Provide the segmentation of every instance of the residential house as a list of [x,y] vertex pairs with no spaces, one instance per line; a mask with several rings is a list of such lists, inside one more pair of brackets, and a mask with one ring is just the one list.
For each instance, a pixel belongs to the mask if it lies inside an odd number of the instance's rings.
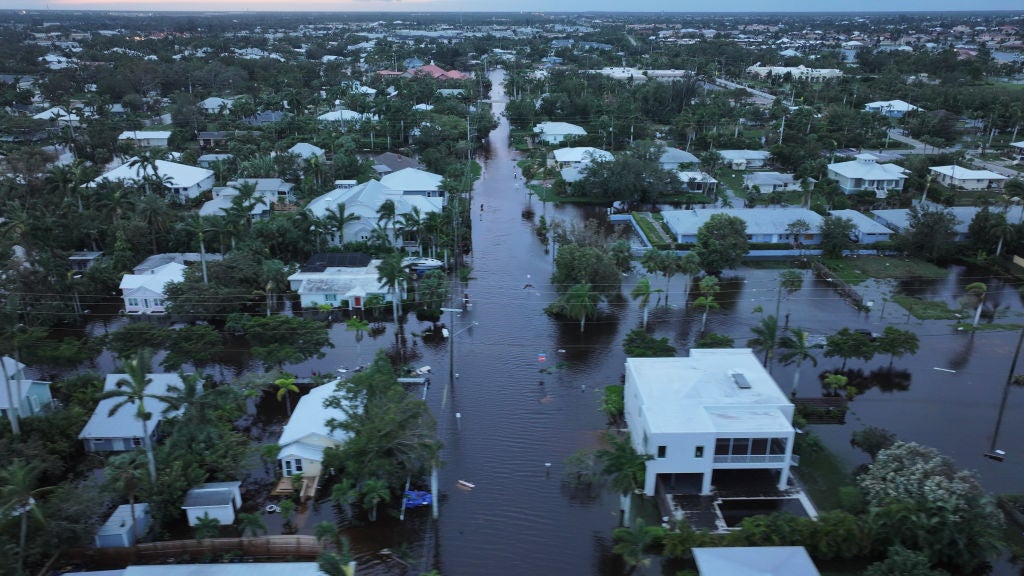
[[431,198],[443,198],[447,195],[441,188],[444,178],[440,175],[416,168],[405,168],[383,176],[378,180],[386,187],[400,192],[405,196],[413,195]]
[[989,170],[977,170],[960,167],[955,165],[933,166],[929,170],[935,181],[940,183],[952,189],[971,190],[1001,190],[1007,177]]
[[1010,143],[1010,155],[1011,159],[1013,159],[1015,163],[1019,163],[1024,162],[1024,141],[1017,142]]
[[[393,301],[393,295],[382,284],[379,278],[378,268],[381,261],[362,254],[358,255],[343,253],[328,253],[314,256],[297,272],[288,277],[291,289],[299,295],[302,308],[317,308],[321,306],[339,307],[354,310],[365,309],[367,297],[376,296],[389,303]],[[398,297],[404,298],[404,287]]]
[[304,161],[308,161],[314,158],[318,158],[322,160],[325,156],[325,150],[312,144],[302,142],[294,145],[288,149],[289,153],[297,155]]
[[828,164],[828,177],[837,181],[840,188],[844,193],[849,194],[864,190],[872,190],[881,198],[886,197],[890,191],[901,192],[909,171],[895,164],[889,163],[879,164],[875,155],[864,153],[855,156],[855,160],[837,163]]
[[243,123],[253,126],[264,126],[282,121],[289,114],[282,111],[263,111],[255,114],[242,120]]
[[409,194],[405,194],[400,190],[395,190],[374,179],[358,185],[339,187],[313,200],[307,205],[307,209],[316,217],[322,219],[327,215],[327,209],[336,210],[340,202],[345,204],[346,212],[357,215],[359,219],[346,224],[341,234],[334,234],[329,241],[336,246],[342,241],[369,240],[378,223],[378,209],[388,200],[393,201],[395,208],[396,220],[391,222],[382,222],[385,232],[393,243],[396,239],[395,224],[400,221],[401,215],[411,213],[416,206],[423,217],[432,212],[442,213],[443,197]]
[[413,158],[392,152],[386,152],[372,157],[373,167],[379,176],[381,176],[407,168],[413,168],[422,169],[423,165],[417,160]]
[[615,158],[610,152],[590,147],[577,147],[573,148],[562,148],[553,151],[548,162],[559,169],[562,179],[569,184],[578,181],[584,177],[588,168],[592,163],[600,161],[611,161]]
[[50,382],[37,381],[27,377],[25,373],[25,365],[7,356],[2,356],[0,360],[0,402],[0,416],[6,419],[10,418],[9,413],[14,411],[19,418],[41,414],[53,406],[53,400],[50,388]]
[[[969,224],[982,208],[970,206],[958,206],[946,208],[933,206],[932,210],[942,210],[953,215],[955,219],[953,240],[959,242],[969,240]],[[910,209],[881,209],[870,212],[875,220],[897,233],[908,229],[910,221]],[[1020,207],[1016,207],[1008,212],[1007,219],[1011,222],[1017,222],[1021,214]]]
[[704,194],[710,196],[715,194],[717,187],[718,181],[705,172],[698,170],[684,171],[674,170],[674,172],[682,184],[684,191],[688,192]]
[[[823,218],[817,213],[807,209],[794,207],[784,208],[715,208],[683,210],[670,210],[662,212],[665,223],[675,237],[675,241],[682,244],[696,244],[698,230],[715,214],[725,214],[739,218],[745,221],[748,241],[758,243],[786,243],[817,244],[821,242],[820,228]],[[811,230],[797,239],[787,230],[789,226],[799,220],[806,222]]]
[[123,275],[119,288],[122,292],[122,297],[124,301],[124,310],[126,314],[166,314],[166,297],[164,291],[168,283],[184,281],[185,266],[176,262],[171,262],[142,274],[127,274]]
[[351,123],[359,123],[365,121],[375,122],[378,118],[374,115],[367,113],[360,113],[352,110],[344,109],[340,109],[325,113],[318,116],[318,120],[322,122]]
[[653,458],[646,463],[643,492],[650,497],[659,492],[659,483],[700,486],[700,494],[713,493],[715,472],[723,470],[768,470],[777,474],[779,490],[788,488],[795,430],[791,424],[795,408],[751,349],[691,349],[689,357],[653,358],[627,358],[625,365],[625,417],[633,449]]
[[189,526],[197,526],[205,515],[217,521],[222,525],[230,525],[234,523],[237,510],[241,509],[242,501],[240,488],[241,483],[237,481],[225,482],[206,483],[191,489],[186,494],[184,502],[181,508],[185,510]]
[[32,118],[38,120],[46,120],[51,122],[60,127],[79,127],[81,118],[76,114],[71,113],[60,107],[53,107],[45,111],[33,115]]
[[[84,443],[85,450],[89,452],[106,452],[131,451],[138,447],[144,446],[143,422],[137,418],[137,405],[127,405],[111,414],[111,409],[120,402],[121,398],[113,397],[101,400],[78,436]],[[165,418],[180,413],[180,410],[167,413],[168,404],[154,396],[169,395],[171,386],[182,388],[183,384],[180,374],[151,373],[146,375],[148,383],[146,390],[152,397],[145,400],[146,411],[152,415],[146,423],[151,445],[156,439],[161,422]],[[113,391],[118,389],[117,383],[122,380],[128,380],[128,374],[107,374],[103,391]]]
[[104,253],[101,251],[81,251],[72,253],[68,259],[72,270],[76,272],[82,272],[90,268],[102,259]]
[[196,253],[162,253],[149,256],[140,263],[133,267],[133,274],[142,275],[151,273],[158,268],[172,262],[188,266],[200,262],[205,258],[206,261],[219,261],[223,259],[222,254],[208,253],[204,254]]
[[349,436],[348,432],[338,429],[332,430],[328,425],[329,420],[343,421],[347,419],[345,412],[340,408],[324,406],[325,400],[335,392],[339,381],[336,380],[314,388],[301,398],[295,407],[288,422],[284,427],[278,443],[280,447],[278,458],[283,476],[288,478],[299,473],[305,477],[315,478],[320,475],[324,449],[342,445]]
[[259,219],[268,218],[275,205],[281,203],[291,203],[296,200],[292,192],[294,185],[277,178],[245,178],[230,182],[224,187],[216,187],[212,190],[213,198],[202,205],[199,211],[200,216],[222,216],[227,214],[245,184],[253,184],[256,188],[250,201],[251,207],[249,212],[252,219]]
[[[155,175],[164,180],[166,186],[174,196],[180,200],[196,198],[203,193],[212,189],[215,179],[214,172],[208,169],[191,166],[163,160],[156,160]],[[144,170],[141,164],[132,165],[136,158],[131,158],[119,167],[104,174],[85,185],[87,187],[96,187],[105,181],[118,182],[126,184],[142,180],[144,176],[153,174],[148,167]]]
[[758,150],[717,150],[720,156],[725,164],[735,170],[759,169],[765,167],[770,158],[770,152]]
[[227,146],[231,133],[226,131],[202,131],[198,133],[197,140],[200,147],[204,149],[223,149]]
[[659,159],[659,164],[662,169],[667,170],[675,170],[680,169],[682,165],[689,166],[696,166],[700,163],[698,158],[694,155],[678,148],[670,147],[666,147]]
[[[744,181],[743,186],[745,190],[754,190],[756,185],[758,191],[762,193],[797,191],[801,190],[801,182],[792,174],[786,174],[770,171],[763,172],[754,172],[744,175]],[[810,179],[810,184],[813,185],[815,181]]]
[[404,77],[411,77],[426,76],[438,80],[463,80],[472,79],[473,75],[469,73],[465,73],[455,70],[446,71],[432,62],[422,66],[410,68],[405,72],[400,75]]
[[889,101],[878,101],[865,104],[864,110],[870,112],[878,113],[888,117],[897,118],[901,118],[910,112],[923,110],[916,106],[901,100],[891,100]]
[[751,75],[763,79],[769,77],[781,79],[788,75],[794,80],[821,81],[833,80],[842,78],[843,74],[841,70],[837,69],[827,69],[807,68],[801,65],[795,67],[777,66],[763,66],[759,63],[747,68],[746,72]]
[[140,149],[163,148],[167,148],[169,140],[173,132],[169,131],[124,131],[118,137],[118,142],[129,142]]
[[198,105],[201,110],[206,114],[227,114],[231,109],[233,102],[232,100],[216,97],[208,97],[200,102]]
[[699,576],[821,576],[819,571],[803,546],[759,546],[755,547],[730,547],[692,548],[692,553]]
[[831,210],[830,215],[847,219],[853,222],[855,229],[853,233],[854,239],[858,244],[865,245],[870,245],[879,242],[883,242],[890,241],[894,235],[894,231],[885,226],[877,220],[855,210],[849,209]]
[[204,154],[198,157],[197,162],[198,165],[203,168],[212,169],[218,162],[228,162],[234,158],[233,154],[223,153],[211,153],[207,154]]
[[537,135],[538,139],[547,144],[555,145],[564,143],[572,139],[587,135],[586,130],[579,126],[574,124],[563,122],[544,122],[537,125],[533,128],[533,132]]
[[94,547],[99,548],[126,548],[134,546],[138,538],[146,534],[151,522],[148,503],[138,503],[134,503],[134,518],[132,514],[133,505],[127,504],[119,505],[99,528],[94,536]]

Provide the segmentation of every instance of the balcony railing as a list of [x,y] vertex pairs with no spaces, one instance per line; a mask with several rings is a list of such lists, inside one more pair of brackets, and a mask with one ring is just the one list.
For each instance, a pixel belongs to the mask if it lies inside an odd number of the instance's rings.
[[785,461],[785,455],[714,455],[714,463],[781,463]]

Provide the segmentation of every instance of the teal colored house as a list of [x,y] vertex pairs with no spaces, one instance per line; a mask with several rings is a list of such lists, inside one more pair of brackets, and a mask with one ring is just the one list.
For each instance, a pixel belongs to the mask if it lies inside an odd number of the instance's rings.
[[51,407],[53,401],[50,389],[50,383],[30,379],[25,376],[25,365],[9,357],[5,356],[0,359],[0,415],[8,419],[10,411],[16,407],[19,418],[39,414]]

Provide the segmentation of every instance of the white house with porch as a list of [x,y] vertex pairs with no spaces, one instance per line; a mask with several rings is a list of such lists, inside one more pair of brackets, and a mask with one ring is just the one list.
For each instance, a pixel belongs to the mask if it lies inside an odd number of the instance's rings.
[[1017,163],[1024,162],[1024,141],[1017,142],[1010,143],[1010,151],[1009,156]]
[[910,103],[900,100],[892,100],[888,101],[876,101],[865,104],[864,110],[868,112],[878,113],[888,117],[897,118],[901,118],[909,112],[921,111],[922,109]]
[[329,447],[339,447],[348,437],[348,433],[339,429],[332,431],[327,424],[330,419],[345,421],[347,417],[342,409],[333,407],[325,407],[324,403],[336,390],[339,379],[314,388],[299,400],[277,443],[281,447],[278,456],[282,474],[286,478],[298,474],[313,478],[320,475],[324,450]]
[[[164,179],[165,184],[170,191],[180,199],[192,199],[213,188],[215,176],[212,170],[177,163],[163,160],[156,160],[155,172],[157,177]],[[144,171],[142,164],[132,164],[137,158],[131,158],[119,167],[104,174],[85,185],[87,187],[96,187],[105,181],[118,182],[125,184],[143,180],[144,176],[154,174],[147,166]]]
[[411,192],[407,194],[400,190],[396,190],[376,180],[371,180],[354,186],[340,185],[334,190],[312,200],[306,207],[316,218],[323,219],[328,215],[327,210],[338,210],[338,205],[344,203],[346,213],[357,215],[358,219],[345,224],[341,234],[333,233],[328,240],[333,245],[339,245],[344,241],[364,241],[369,240],[378,223],[378,210],[389,199],[395,204],[395,221],[383,222],[385,232],[393,243],[396,239],[395,224],[400,223],[402,215],[412,213],[414,207],[418,209],[421,218],[432,212],[441,213],[444,199],[439,196],[418,195]]
[[176,262],[170,262],[140,274],[124,274],[119,287],[122,292],[125,314],[166,314],[166,303],[165,288],[168,283],[184,281],[184,273],[186,266]]
[[536,125],[533,129],[533,131],[541,141],[547,144],[560,144],[572,139],[587,135],[586,130],[580,126],[574,124],[563,122],[543,122]]
[[884,197],[891,191],[901,191],[909,173],[906,169],[891,163],[878,164],[877,157],[871,154],[863,153],[855,156],[855,160],[837,163],[828,164],[828,177],[837,181],[840,188],[844,193],[849,194],[864,190],[872,190],[880,197]]
[[167,148],[169,140],[172,134],[172,131],[124,131],[118,137],[118,142],[129,142],[135,146],[142,149],[159,148]]
[[654,496],[660,479],[675,484],[689,480],[700,487],[700,494],[711,494],[714,489],[714,475],[717,470],[769,470],[777,473],[779,490],[788,488],[794,437],[792,422],[794,407],[751,349],[692,349],[687,358],[628,358],[625,365],[625,416],[634,450],[654,457],[646,463],[644,494]]
[[989,170],[980,170],[970,169],[954,165],[934,166],[929,169],[931,176],[938,182],[948,187],[966,190],[998,190],[1002,189],[1004,182],[1009,178]]
[[[136,417],[138,405],[128,404],[111,415],[111,408],[122,400],[117,397],[101,399],[78,437],[84,444],[85,450],[89,452],[107,452],[130,451],[144,445],[143,422]],[[171,387],[183,388],[183,383],[180,374],[154,373],[145,375],[149,383],[146,389],[147,393],[154,396],[169,395]],[[161,420],[181,412],[165,413],[168,404],[156,398],[147,398],[145,402],[145,409],[152,415],[147,423],[150,443],[154,443]],[[117,390],[119,380],[129,380],[128,374],[107,374],[103,390],[110,391]]]
[[[379,279],[378,266],[382,260],[372,259],[365,262],[327,262],[321,265],[305,265],[300,271],[288,277],[291,289],[299,294],[301,306],[305,308],[317,308],[321,306],[339,307],[356,310],[365,309],[367,298],[378,295],[386,304],[392,302],[394,295],[385,288]],[[404,287],[397,296],[404,299]],[[340,257],[345,254],[337,253]]]
[[770,158],[770,152],[762,150],[718,150],[717,152],[725,164],[735,170],[759,169],[764,167],[768,162]]
[[[764,208],[700,208],[688,210],[668,210],[661,212],[665,223],[675,237],[675,241],[682,244],[692,244],[696,242],[699,229],[716,214],[724,214],[739,218],[745,222],[748,241],[759,243],[784,243],[819,244],[821,239],[820,228],[823,218],[812,210],[795,207],[766,207]],[[795,239],[789,229],[792,224],[801,220],[809,225],[809,230]]]
[[442,188],[444,176],[416,168],[408,167],[380,176],[379,182],[389,189],[400,192],[404,196],[422,196],[430,198],[445,198],[445,192]]

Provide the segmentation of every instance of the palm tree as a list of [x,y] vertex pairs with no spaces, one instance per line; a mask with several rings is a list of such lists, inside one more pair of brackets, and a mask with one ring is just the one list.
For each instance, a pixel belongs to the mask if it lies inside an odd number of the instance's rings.
[[325,541],[335,542],[339,535],[338,528],[335,523],[326,520],[318,523],[315,527],[314,534],[318,542],[322,544]]
[[237,524],[240,535],[244,537],[245,533],[248,532],[253,536],[257,536],[268,533],[267,527],[259,513],[240,513],[237,517]]
[[138,530],[141,523],[137,521],[135,509],[136,498],[146,479],[146,461],[144,453],[137,451],[123,453],[110,457],[107,462],[107,477],[117,491],[127,496],[129,500],[130,510],[135,538],[139,537]]
[[36,498],[51,488],[38,488],[36,484],[42,469],[42,464],[35,462],[26,462],[20,459],[15,459],[4,466],[0,471],[0,517],[7,518],[15,516],[20,516],[20,526],[18,552],[17,574],[22,574],[25,547],[28,531],[28,514],[31,513],[38,521],[43,522],[43,517],[40,507],[36,505]]
[[367,321],[357,317],[352,317],[346,321],[346,331],[351,331],[355,332],[355,338],[357,345],[357,365],[362,365],[361,360],[361,344],[365,332],[369,330],[370,326]]
[[404,241],[407,234],[412,235],[415,239],[417,247],[417,253],[422,254],[422,248],[420,240],[420,232],[423,226],[423,217],[421,211],[417,206],[413,206],[410,211],[399,216],[399,223],[396,227],[396,235]]
[[813,345],[808,342],[808,332],[800,328],[790,329],[790,334],[784,335],[778,345],[786,351],[779,356],[784,365],[789,365],[795,362],[796,364],[793,377],[793,383],[791,391],[791,396],[795,397],[797,392],[801,368],[802,364],[804,360],[810,360],[813,366],[817,366],[817,360],[811,351],[821,346]]
[[345,478],[339,483],[333,486],[330,497],[330,501],[342,507],[345,511],[347,516],[352,517],[352,504],[357,500],[359,493],[358,489],[354,484],[351,479]]
[[683,292],[683,307],[686,308],[688,300],[689,292],[692,281],[692,277],[700,272],[700,261],[696,254],[689,252],[681,257],[677,264],[678,272],[684,276],[686,280]]
[[971,299],[977,302],[977,306],[973,322],[973,328],[976,329],[979,323],[987,291],[987,285],[981,282],[976,282],[966,286],[965,290]]
[[659,526],[647,526],[642,518],[638,518],[633,528],[620,527],[615,529],[613,533],[615,544],[611,551],[621,556],[628,567],[627,575],[634,573],[638,567],[647,567],[651,562],[646,553],[647,549],[655,543],[662,531]]
[[151,236],[152,249],[154,254],[159,252],[157,245],[157,233],[165,228],[168,217],[171,212],[166,200],[162,197],[157,195],[147,195],[138,200],[135,206],[135,216],[138,221],[146,225],[150,232]]
[[325,219],[329,229],[337,233],[338,245],[344,245],[344,228],[348,223],[360,220],[360,215],[347,212],[345,203],[343,202],[337,205],[336,209],[327,208]]
[[387,229],[390,224],[393,223],[396,217],[396,207],[395,202],[389,199],[382,202],[382,204],[377,208],[378,218],[377,223]]
[[161,149],[149,149],[141,152],[128,162],[128,166],[136,169],[136,173],[141,175],[140,179],[143,182],[147,195],[151,193],[150,186],[149,175],[158,177],[158,161],[166,157],[166,151]]
[[717,277],[713,276],[706,276],[700,281],[699,286],[700,297],[695,300],[695,305],[704,307],[704,311],[702,316],[701,335],[705,332],[708,314],[710,309],[718,309],[719,305],[714,297],[720,290]]
[[748,339],[748,345],[757,350],[762,350],[764,354],[763,361],[763,365],[770,370],[770,362],[774,356],[774,352],[778,345],[778,332],[779,328],[777,316],[770,315],[762,318],[760,324],[751,328],[754,338]]
[[649,278],[645,276],[641,278],[631,292],[631,297],[635,300],[640,300],[640,304],[643,312],[642,323],[643,328],[646,329],[648,318],[648,306],[651,295],[657,291],[651,289]]
[[165,402],[169,399],[164,395],[150,394],[147,389],[152,381],[148,375],[151,365],[153,354],[149,349],[140,348],[133,357],[122,361],[121,369],[126,375],[118,379],[113,390],[104,391],[100,396],[101,401],[110,398],[114,398],[118,400],[110,409],[108,415],[112,416],[125,406],[131,404],[136,406],[136,418],[142,423],[142,443],[146,453],[148,466],[151,482],[155,485],[157,480],[156,465],[148,424],[153,414],[145,409],[145,400],[150,399]]
[[196,540],[202,540],[218,536],[220,532],[220,521],[216,518],[210,517],[208,512],[207,512],[197,519],[197,522],[194,526],[194,532]]
[[589,284],[578,284],[569,289],[562,298],[562,305],[564,313],[572,319],[578,319],[580,322],[580,329],[583,333],[585,326],[585,322],[588,316],[594,316],[596,313],[596,304],[597,300],[600,296],[591,290],[591,285]]
[[291,415],[290,393],[299,393],[299,389],[295,382],[296,382],[296,377],[286,374],[274,381],[274,385],[276,388],[276,394],[278,401],[285,400],[288,417]]
[[429,212],[422,218],[421,225],[421,234],[426,235],[429,242],[429,256],[436,257],[437,251],[437,247],[440,243],[440,239],[443,231],[443,218],[441,214],[437,212]]
[[596,451],[596,457],[602,465],[602,474],[610,478],[610,486],[622,495],[623,525],[628,526],[631,521],[630,514],[631,494],[644,485],[646,466],[646,462],[654,458],[650,455],[637,452],[627,438],[621,437],[613,432],[607,432],[606,437],[609,447]]
[[377,507],[380,502],[390,502],[391,494],[388,486],[385,481],[378,479],[370,479],[363,482],[360,490],[363,497],[363,506],[367,508],[369,512],[369,518],[371,522],[376,521],[377,515]]
[[389,254],[383,258],[378,266],[378,281],[381,287],[385,289],[391,295],[392,299],[394,319],[396,326],[399,322],[400,308],[407,272],[402,263],[403,258],[401,253],[395,253]]

